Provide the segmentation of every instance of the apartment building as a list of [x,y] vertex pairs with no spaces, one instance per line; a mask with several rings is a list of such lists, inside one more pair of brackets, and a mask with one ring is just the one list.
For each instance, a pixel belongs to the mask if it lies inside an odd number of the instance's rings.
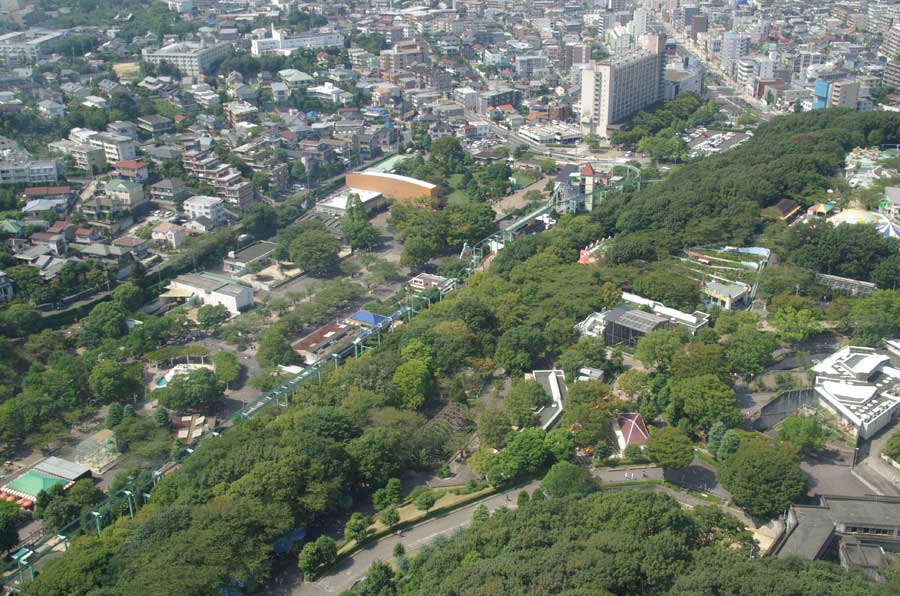
[[383,50],[379,56],[379,68],[383,71],[391,71],[407,69],[413,65],[425,62],[425,53],[417,46],[415,47],[393,48],[394,49]]
[[103,172],[106,168],[107,163],[106,159],[106,155],[103,149],[87,143],[80,143],[67,139],[56,141],[48,144],[48,148],[53,152],[68,156],[72,159],[76,168],[84,172],[95,173]]
[[[69,134],[69,140],[78,145],[88,144],[103,151],[107,163],[136,159],[135,141],[127,136],[111,132],[101,133],[90,129],[72,128]],[[56,143],[55,147],[65,153],[64,144]]]
[[185,200],[182,206],[186,215],[191,219],[196,220],[200,218],[206,218],[216,226],[221,225],[225,219],[224,203],[221,198],[202,195],[196,195]]
[[878,51],[879,55],[894,59],[900,54],[900,23],[894,23],[883,37],[882,43]]
[[736,65],[741,58],[750,54],[751,48],[751,41],[750,36],[730,31],[723,36],[721,53],[719,57],[724,71],[730,76],[734,76]]
[[216,155],[210,151],[187,151],[182,156],[182,163],[185,170],[188,174],[209,183],[216,188],[217,195],[230,204],[242,206],[254,200],[254,192],[251,182],[241,177],[240,173],[236,168],[222,163]]
[[613,57],[584,70],[582,76],[581,119],[582,129],[585,134],[591,133],[606,138],[610,137],[612,125],[623,122],[639,111],[659,101],[664,97],[665,41],[663,36],[654,34],[642,37],[642,48]]
[[233,129],[239,123],[244,122],[259,123],[258,109],[253,105],[244,101],[236,101],[223,104],[223,109],[226,119]]
[[208,73],[211,67],[217,62],[225,58],[231,47],[229,43],[220,43],[208,44],[192,42],[178,42],[156,49],[142,49],[142,57],[144,61],[158,65],[163,62],[167,62],[176,67],[183,75],[195,77]]
[[830,81],[820,79],[815,82],[814,89],[814,96],[813,109],[821,109],[835,107],[844,107],[856,110],[859,100],[860,82],[854,79],[846,79]]
[[56,159],[42,160],[34,160],[19,158],[13,158],[0,161],[0,184],[22,184],[29,185],[52,184],[58,181],[62,172],[62,165]]
[[287,56],[299,49],[312,49],[336,47],[344,47],[344,36],[337,31],[329,30],[310,31],[294,37],[288,36],[284,31],[276,29],[273,24],[271,30],[271,37],[262,39],[251,39],[251,52],[252,56],[276,55]]
[[51,46],[53,42],[67,35],[68,31],[55,31],[36,28],[23,31],[16,31],[0,35],[0,60],[9,68],[35,63],[42,54]]
[[562,70],[567,71],[577,64],[585,64],[591,62],[591,49],[590,45],[583,43],[567,43],[562,46],[560,54],[560,62]]
[[477,99],[477,105],[479,113],[486,113],[491,108],[507,104],[515,106],[521,101],[521,92],[513,89],[499,89],[497,90],[484,92],[479,95]]

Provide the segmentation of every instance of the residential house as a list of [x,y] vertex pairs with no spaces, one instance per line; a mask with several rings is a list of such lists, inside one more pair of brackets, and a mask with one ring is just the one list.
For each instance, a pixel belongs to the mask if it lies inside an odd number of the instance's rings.
[[126,279],[131,273],[133,269],[135,259],[131,252],[121,247],[99,242],[93,242],[88,245],[79,246],[78,250],[84,256],[99,260],[105,263],[115,269],[115,278],[120,281]]
[[624,453],[625,449],[632,445],[636,445],[642,448],[647,444],[649,437],[649,433],[646,425],[640,413],[633,412],[631,413],[622,413],[617,415],[614,427],[614,432],[619,452]]
[[52,100],[44,100],[37,103],[38,111],[44,116],[50,118],[56,118],[65,116],[67,111],[65,106]]
[[274,101],[279,102],[283,102],[287,101],[290,97],[291,91],[287,84],[282,82],[276,82],[271,84],[271,90],[273,97]]
[[184,201],[182,207],[186,215],[193,220],[197,220],[201,218],[205,218],[211,222],[214,227],[221,225],[225,220],[224,202],[221,198],[201,195],[195,195]]
[[74,224],[64,221],[57,221],[48,227],[46,231],[52,234],[60,234],[64,236],[67,242],[73,241],[75,238],[75,233],[76,227]]
[[140,183],[146,182],[149,177],[149,166],[146,162],[134,160],[125,160],[113,164],[115,174],[121,178]]
[[148,203],[145,197],[142,186],[138,183],[133,181],[122,179],[112,179],[107,182],[105,186],[105,192],[108,197],[118,202],[133,213],[147,207]]
[[148,242],[147,240],[133,236],[123,236],[113,240],[112,245],[121,249],[126,252],[130,252],[133,256],[140,259],[147,255]]
[[81,100],[81,105],[85,107],[101,110],[107,110],[109,106],[107,100],[102,97],[92,95],[88,95]]
[[37,199],[28,201],[22,209],[23,214],[27,216],[30,215],[34,216],[46,212],[52,212],[64,216],[68,212],[69,202],[67,199]]
[[171,131],[173,127],[172,120],[164,116],[156,114],[142,116],[137,119],[138,128],[153,135],[157,135]]
[[276,244],[268,241],[258,241],[238,251],[229,251],[228,255],[223,261],[223,269],[228,272],[240,275],[244,273],[250,265],[257,266],[261,266],[268,262],[271,255],[276,247]]
[[24,222],[12,219],[2,219],[0,222],[0,236],[17,238],[21,235],[25,228]]
[[170,283],[168,291],[162,294],[160,298],[177,299],[188,299],[195,303],[206,305],[223,305],[235,316],[253,305],[253,292],[251,288],[201,274],[186,274],[177,277]]
[[186,185],[182,179],[172,179],[166,178],[154,184],[150,187],[150,197],[151,201],[177,202],[187,198],[189,193]]
[[166,245],[175,250],[179,249],[186,239],[186,234],[184,229],[179,225],[167,222],[164,222],[154,227],[151,233],[151,240],[159,245]]
[[278,72],[279,78],[291,88],[308,85],[314,81],[313,77],[301,71],[294,69],[285,69]]
[[40,199],[63,200],[70,202],[74,200],[74,194],[70,186],[40,186],[27,188],[23,190],[24,198],[28,201]]
[[101,195],[82,203],[80,208],[81,212],[92,224],[109,230],[110,233],[114,234],[128,227],[133,224],[133,218],[126,206],[117,200]]
[[206,234],[216,229],[214,222],[205,216],[202,216],[195,219],[193,219],[185,223],[182,227],[191,234]]
[[68,251],[68,244],[64,235],[56,233],[46,232],[34,232],[29,238],[32,246],[39,247],[46,247],[49,251],[58,256],[65,256]]
[[90,227],[80,227],[75,230],[75,243],[80,244],[89,244],[99,239],[100,237],[96,230]]
[[108,97],[116,95],[127,95],[130,93],[127,87],[115,81],[108,79],[104,79],[98,83],[98,86],[100,93]]
[[133,140],[137,140],[138,136],[138,126],[134,123],[130,121],[116,121],[108,123],[107,127],[108,132],[127,137]]
[[79,83],[75,82],[69,82],[61,85],[60,88],[66,97],[71,100],[80,100],[91,94],[90,89]]

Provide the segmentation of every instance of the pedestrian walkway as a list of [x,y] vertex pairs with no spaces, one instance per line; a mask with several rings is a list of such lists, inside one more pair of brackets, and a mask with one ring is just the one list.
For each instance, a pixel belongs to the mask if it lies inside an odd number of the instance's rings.
[[641,467],[617,468],[600,468],[591,470],[592,475],[600,480],[603,485],[619,483],[659,481],[665,480],[662,468],[655,466],[645,466]]
[[885,429],[870,441],[867,455],[854,468],[854,472],[867,484],[881,495],[890,496],[900,496],[900,471],[895,468],[881,458],[881,454],[891,436],[896,432],[900,432],[900,428],[896,427],[892,429]]

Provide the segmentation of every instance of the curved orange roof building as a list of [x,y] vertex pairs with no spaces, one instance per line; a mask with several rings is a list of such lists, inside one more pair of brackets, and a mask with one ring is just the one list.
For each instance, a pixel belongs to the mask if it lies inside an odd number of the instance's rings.
[[413,178],[395,174],[376,172],[355,172],[346,175],[345,183],[349,188],[378,192],[385,196],[400,200],[414,199],[424,197],[436,197],[438,193],[438,187],[433,184]]

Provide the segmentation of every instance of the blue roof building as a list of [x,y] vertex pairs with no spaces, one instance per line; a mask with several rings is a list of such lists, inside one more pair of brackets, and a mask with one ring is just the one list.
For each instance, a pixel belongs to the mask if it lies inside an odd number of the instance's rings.
[[368,328],[370,328],[378,325],[387,319],[387,317],[364,310],[360,310],[348,319],[348,323]]

